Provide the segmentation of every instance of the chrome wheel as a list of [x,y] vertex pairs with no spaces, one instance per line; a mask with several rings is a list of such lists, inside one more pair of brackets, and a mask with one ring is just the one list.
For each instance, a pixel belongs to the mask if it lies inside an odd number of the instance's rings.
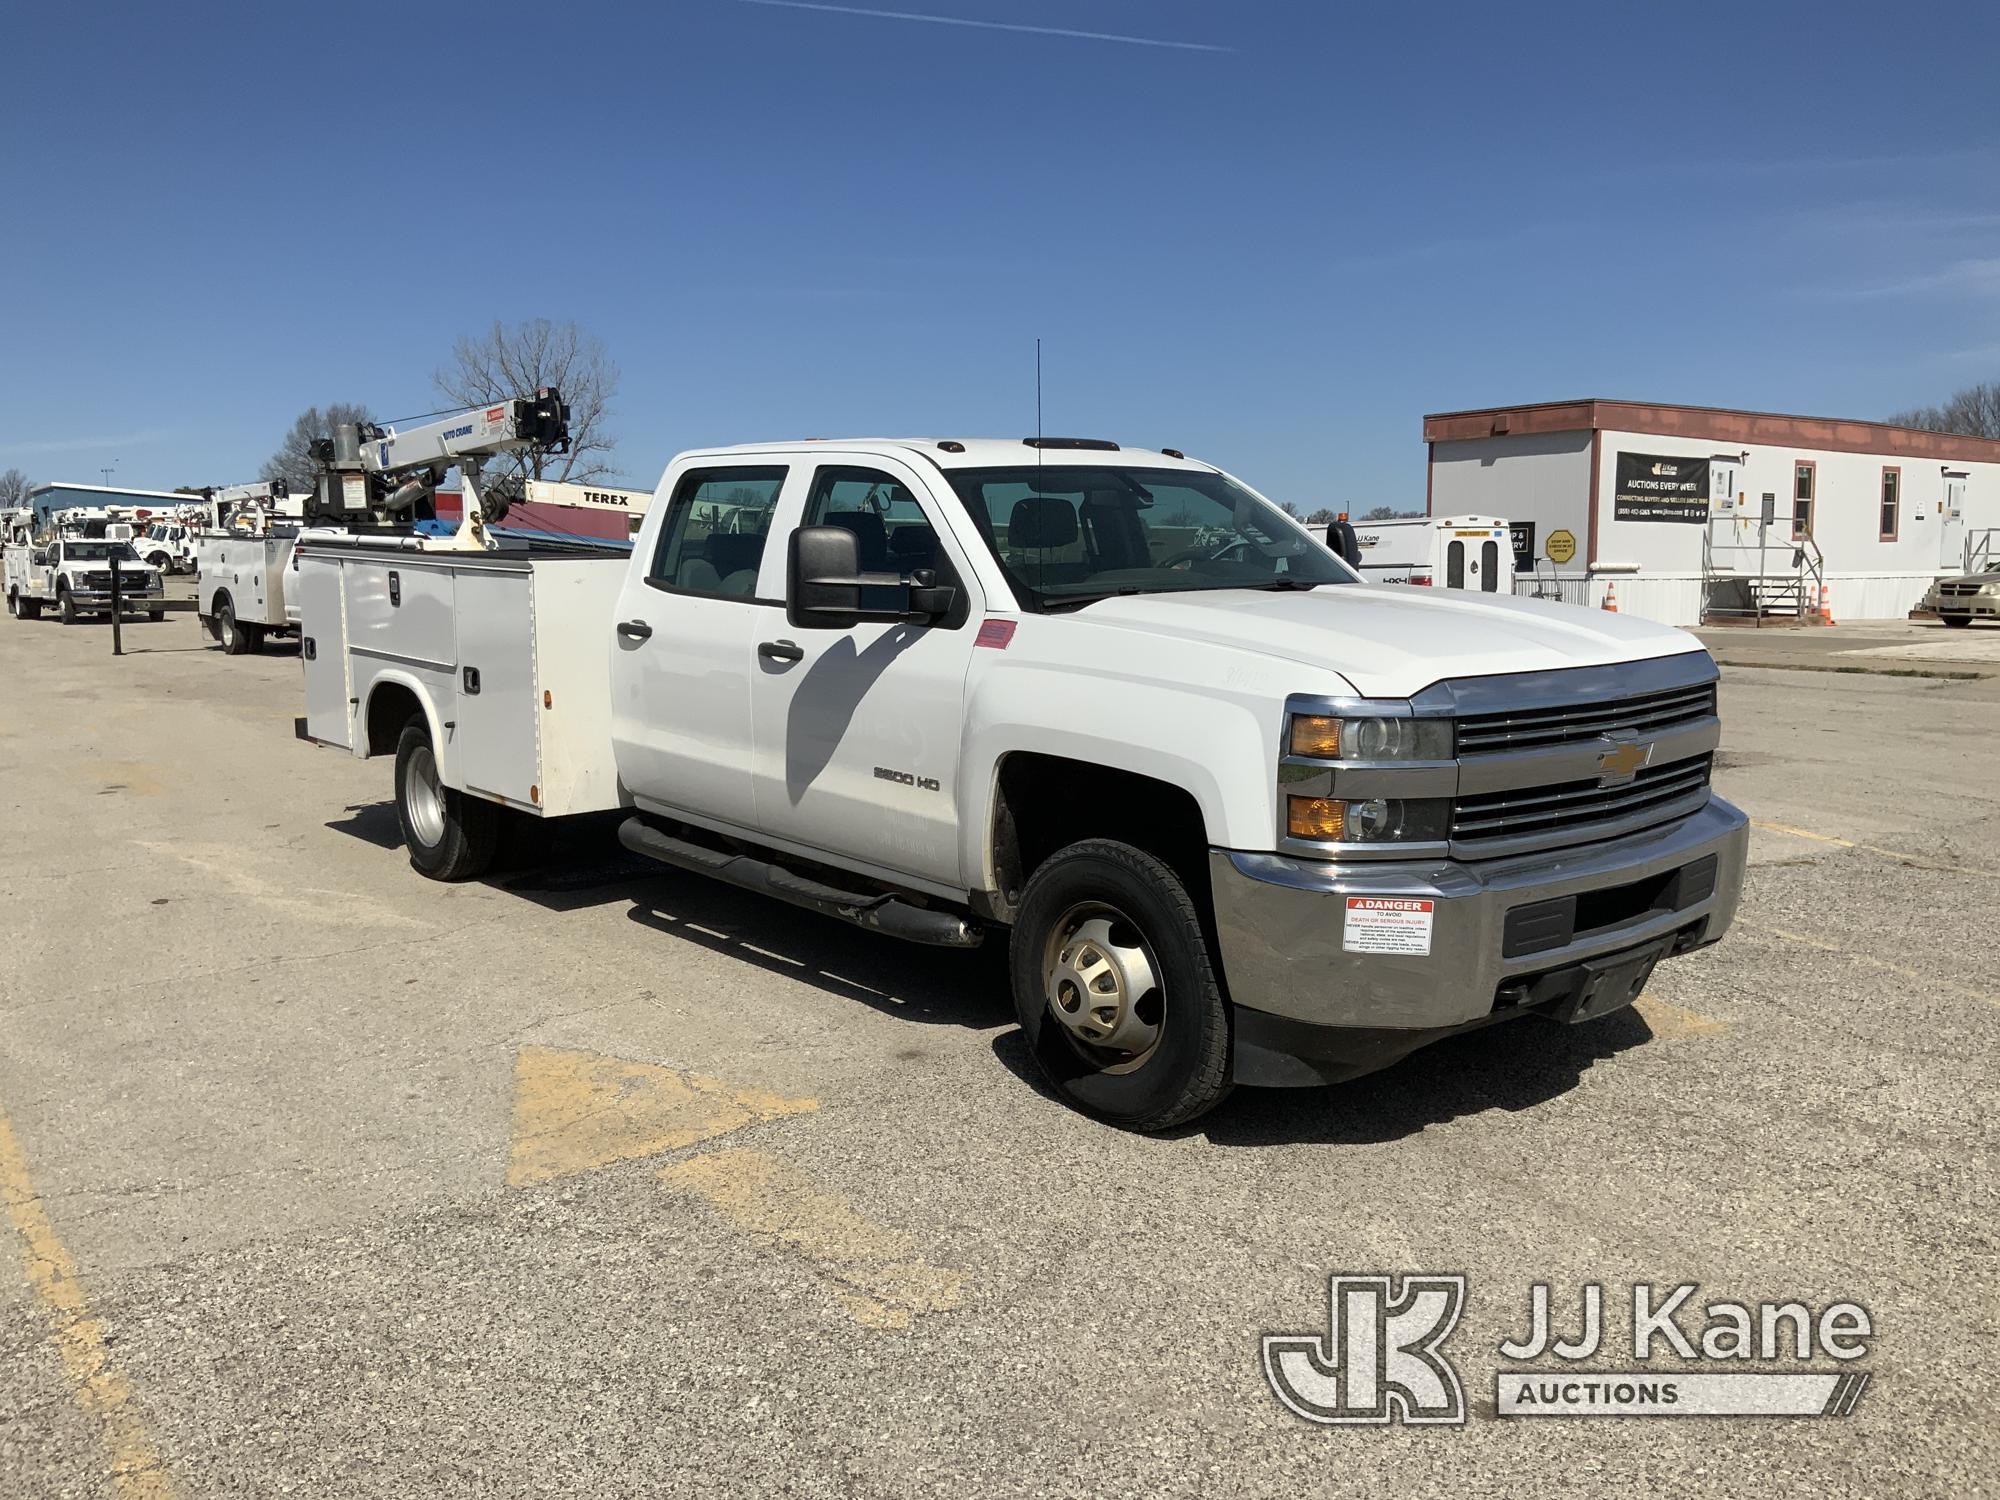
[[427,846],[434,846],[442,841],[447,823],[443,789],[438,774],[433,750],[426,744],[414,750],[409,757],[405,792],[409,822],[419,839]]
[[1159,966],[1139,927],[1121,912],[1100,902],[1073,906],[1052,928],[1042,968],[1043,988],[1049,1012],[1075,1046],[1106,1072],[1121,1072],[1141,1066],[1158,1045],[1163,1031],[1164,997],[1158,977]]

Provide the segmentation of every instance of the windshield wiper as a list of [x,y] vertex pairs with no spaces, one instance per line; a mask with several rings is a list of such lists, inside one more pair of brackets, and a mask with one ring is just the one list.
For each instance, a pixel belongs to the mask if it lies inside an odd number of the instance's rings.
[[1309,591],[1323,585],[1318,581],[1309,581],[1287,578],[1278,578],[1268,583],[1257,585],[1244,585],[1262,591]]
[[1114,589],[1093,593],[1073,595],[1043,596],[1042,607],[1044,611],[1078,609],[1114,597],[1131,597],[1150,592],[1163,592],[1149,590],[1137,585],[1124,585]]

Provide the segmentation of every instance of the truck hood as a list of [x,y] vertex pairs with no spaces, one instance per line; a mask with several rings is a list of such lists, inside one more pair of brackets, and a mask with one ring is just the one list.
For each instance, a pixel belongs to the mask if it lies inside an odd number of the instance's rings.
[[1937,583],[1970,584],[1985,585],[2000,584],[2000,570],[1975,573],[1938,578]]
[[1405,698],[1442,679],[1615,664],[1705,649],[1690,633],[1634,617],[1538,600],[1390,585],[1326,585],[1308,592],[1267,592],[1231,589],[1110,598],[1085,607],[1077,618],[1158,637],[1185,639],[1234,648],[1336,671],[1366,697]]

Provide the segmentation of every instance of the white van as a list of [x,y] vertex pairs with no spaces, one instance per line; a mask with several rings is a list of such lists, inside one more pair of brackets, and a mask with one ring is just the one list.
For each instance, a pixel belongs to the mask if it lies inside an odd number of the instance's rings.
[[1514,588],[1514,557],[1507,520],[1481,516],[1426,517],[1354,523],[1360,551],[1360,569],[1366,581],[1442,587],[1511,595]]

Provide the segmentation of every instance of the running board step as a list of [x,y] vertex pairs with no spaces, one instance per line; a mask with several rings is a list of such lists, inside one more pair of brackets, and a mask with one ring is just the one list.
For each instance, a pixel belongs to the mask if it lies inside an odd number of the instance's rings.
[[961,915],[922,907],[890,895],[848,891],[796,874],[772,862],[716,850],[669,835],[636,816],[624,820],[619,829],[620,842],[630,850],[672,866],[695,872],[903,940],[941,947],[968,948],[980,946],[984,932]]

